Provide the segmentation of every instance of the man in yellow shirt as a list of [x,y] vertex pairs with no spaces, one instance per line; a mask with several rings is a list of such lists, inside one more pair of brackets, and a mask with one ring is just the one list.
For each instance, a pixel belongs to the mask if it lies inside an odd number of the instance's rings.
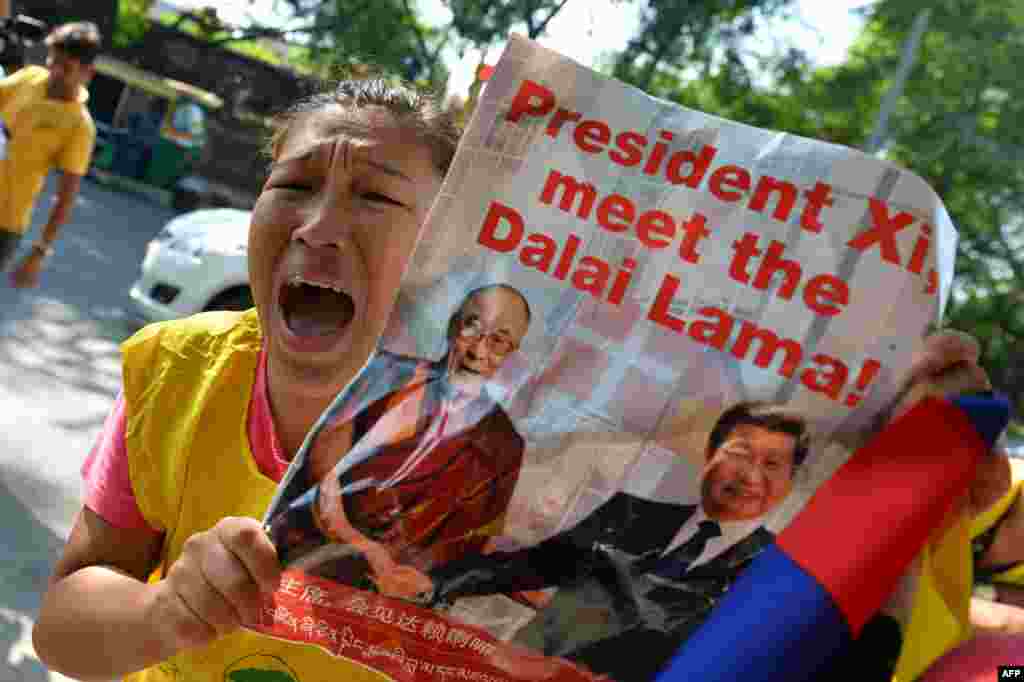
[[36,286],[45,258],[49,255],[60,228],[69,216],[83,176],[88,169],[95,139],[95,126],[87,108],[88,93],[86,88],[94,73],[93,62],[100,49],[101,37],[96,26],[88,21],[60,25],[47,36],[48,58],[46,67],[28,66],[0,80],[0,115],[7,140],[0,158],[0,268],[5,267],[15,252],[22,236],[30,225],[33,205],[48,172],[54,168],[61,171],[56,200],[40,239],[33,244],[32,250],[11,275],[12,285],[19,287]]

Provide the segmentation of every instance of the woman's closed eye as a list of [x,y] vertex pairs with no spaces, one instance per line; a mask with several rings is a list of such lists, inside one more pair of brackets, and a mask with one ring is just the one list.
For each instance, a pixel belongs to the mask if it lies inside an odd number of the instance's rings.
[[314,191],[314,187],[310,183],[280,181],[280,182],[271,182],[271,189],[275,189],[282,190],[308,193]]
[[375,203],[382,203],[397,206],[406,206],[403,202],[389,195],[378,192],[370,191],[369,192],[365,192],[360,195],[362,199]]

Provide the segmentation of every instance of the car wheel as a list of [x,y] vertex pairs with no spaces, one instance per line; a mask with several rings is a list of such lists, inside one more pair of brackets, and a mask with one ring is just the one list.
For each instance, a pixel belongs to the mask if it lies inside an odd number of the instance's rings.
[[238,287],[224,291],[214,297],[203,310],[207,311],[243,311],[253,307],[254,303],[251,291],[249,287]]

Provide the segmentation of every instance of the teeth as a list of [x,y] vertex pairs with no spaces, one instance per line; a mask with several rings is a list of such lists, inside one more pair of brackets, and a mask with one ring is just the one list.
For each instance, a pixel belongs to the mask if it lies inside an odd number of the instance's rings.
[[287,283],[291,286],[298,286],[304,284],[314,287],[328,289],[338,293],[345,293],[340,286],[305,279],[301,276],[296,275],[290,278]]

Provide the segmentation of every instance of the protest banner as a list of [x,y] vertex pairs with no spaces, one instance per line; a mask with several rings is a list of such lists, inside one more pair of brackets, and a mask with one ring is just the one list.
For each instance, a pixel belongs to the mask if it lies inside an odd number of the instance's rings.
[[[282,482],[264,520],[288,571],[258,631],[309,643],[395,679],[652,679],[692,633],[699,630],[743,573],[884,420],[927,327],[938,320],[950,290],[956,234],[941,201],[921,179],[897,166],[842,147],[731,122],[650,97],[523,38],[513,37],[488,81],[420,238],[394,315],[374,357],[319,421]],[[350,446],[320,481],[305,453],[326,428],[344,435]],[[926,536],[945,511],[934,505],[899,532]],[[820,527],[800,521],[780,547],[807,546]],[[947,411],[942,439],[971,427]],[[886,617],[905,618],[896,598]],[[950,491],[968,474],[948,474]]]

